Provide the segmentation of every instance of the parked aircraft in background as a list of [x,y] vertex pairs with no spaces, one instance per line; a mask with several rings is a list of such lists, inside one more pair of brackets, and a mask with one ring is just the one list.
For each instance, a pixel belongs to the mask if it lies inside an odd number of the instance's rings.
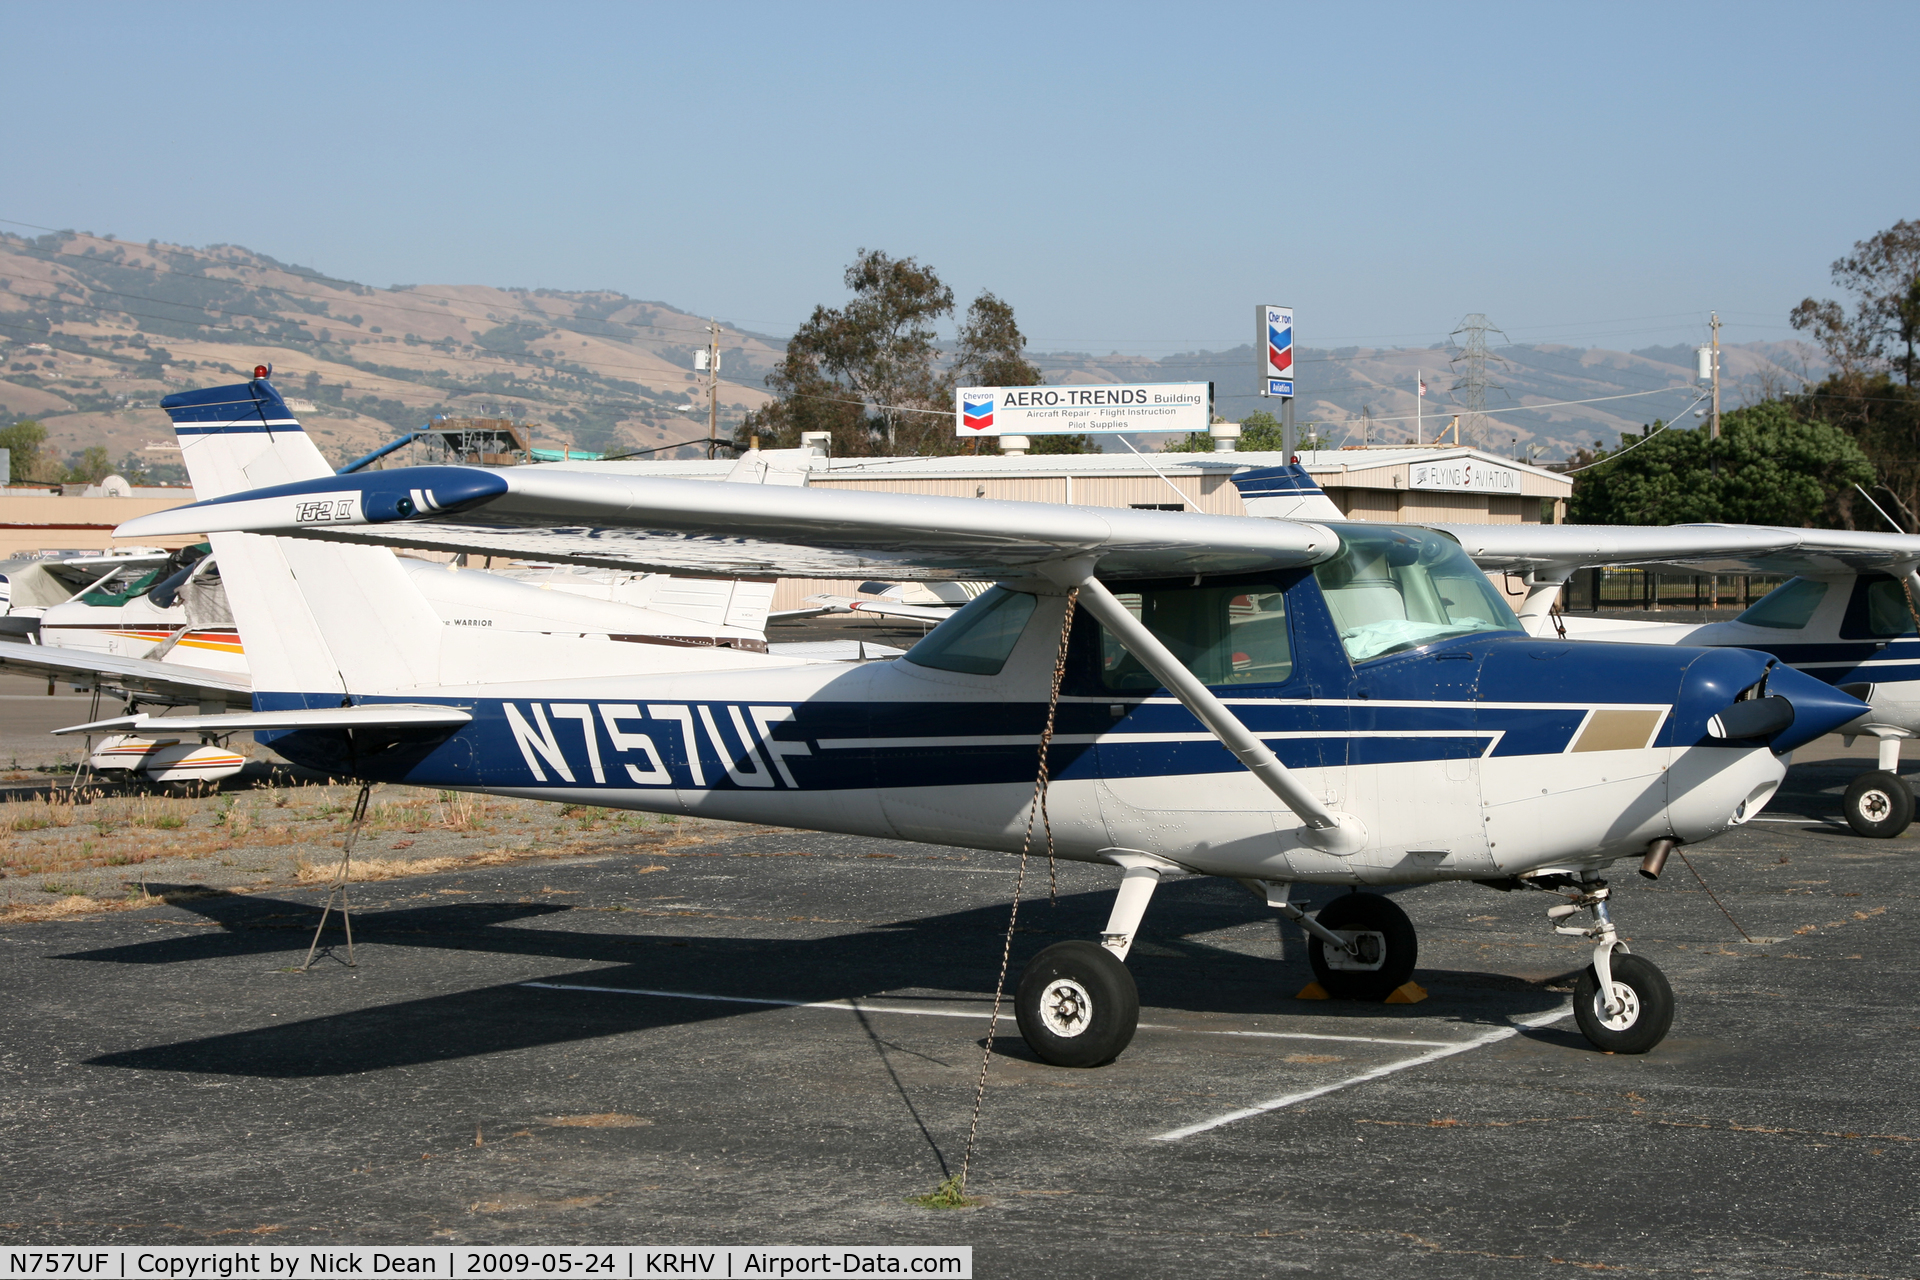
[[[1310,916],[1288,900],[1294,883],[1376,886],[1461,879],[1561,895],[1548,918],[1593,945],[1574,1003],[1581,1030],[1602,1048],[1640,1053],[1666,1035],[1674,1003],[1665,978],[1616,934],[1606,869],[1626,857],[1656,876],[1673,846],[1708,839],[1750,819],[1779,787],[1792,748],[1867,712],[1865,704],[1753,650],[1586,645],[1532,638],[1453,538],[1418,527],[1269,520],[541,471],[435,467],[300,479],[311,446],[267,381],[167,398],[197,490],[225,496],[123,525],[129,537],[208,530],[254,670],[253,712],[176,719],[180,730],[253,729],[285,756],[336,775],[1015,851],[1023,847],[1041,737],[1051,727],[1049,817],[1060,856],[1119,867],[1121,884],[1102,939],[1050,945],[1029,962],[1015,1001],[1020,1029],[1043,1060],[1081,1067],[1110,1061],[1131,1039],[1139,1002],[1125,961],[1160,876],[1181,871],[1237,879],[1307,931],[1315,975],[1334,996],[1380,999],[1408,982],[1418,953],[1414,926],[1387,896],[1355,891]],[[995,583],[900,659],[848,667],[717,648],[593,645],[621,662],[592,663],[553,636],[446,627],[385,545],[667,572]],[[142,731],[139,717],[75,729]]]
[[[1632,643],[1747,648],[1767,653],[1870,704],[1870,713],[1837,729],[1849,745],[1859,735],[1878,740],[1877,768],[1855,779],[1842,801],[1846,821],[1860,835],[1885,838],[1904,832],[1914,817],[1914,793],[1898,772],[1901,743],[1920,731],[1920,636],[1915,622],[1920,595],[1920,535],[1728,525],[1638,526],[1515,525],[1428,525],[1456,539],[1485,572],[1521,576],[1528,592],[1518,616],[1530,635]],[[1792,578],[1732,620],[1698,625],[1558,614],[1553,607],[1565,583],[1578,570],[1611,566],[1698,573],[1783,574]],[[1232,477],[1250,513],[1258,516],[1333,521],[1346,519],[1302,468],[1282,467],[1244,471]]]
[[[203,542],[172,553],[147,547],[123,554],[23,562],[15,578],[23,598],[16,630],[29,643],[0,645],[0,669],[59,678],[118,697],[130,716],[142,706],[194,706],[205,712],[252,706],[252,669],[229,607],[219,560]],[[766,627],[774,580],[719,579],[555,565],[505,563],[491,571],[401,556],[397,566],[445,627],[540,634],[591,645],[643,645],[767,652]],[[92,744],[88,760],[97,771],[138,773],[158,782],[218,781],[243,769],[246,758],[195,733],[175,738],[156,720],[156,735],[112,734]],[[801,642],[794,655],[810,661],[856,660],[899,651],[887,647],[846,642]],[[783,483],[780,468],[747,464],[728,479],[743,483]],[[333,474],[316,450],[291,462],[305,479]]]
[[[1901,834],[1914,818],[1914,791],[1898,773],[1901,743],[1920,730],[1920,633],[1916,633],[1915,591],[1920,588],[1920,535],[1723,525],[1645,526],[1435,525],[1457,539],[1483,569],[1527,574],[1528,598],[1518,614],[1531,634],[1638,644],[1731,647],[1764,652],[1869,704],[1867,713],[1834,728],[1850,743],[1856,736],[1874,737],[1878,744],[1877,768],[1854,779],[1842,801],[1846,821],[1860,835],[1885,838]],[[1672,624],[1551,614],[1550,606],[1573,571],[1604,565],[1636,565],[1695,573],[1758,573],[1795,575],[1732,620],[1702,624]]]

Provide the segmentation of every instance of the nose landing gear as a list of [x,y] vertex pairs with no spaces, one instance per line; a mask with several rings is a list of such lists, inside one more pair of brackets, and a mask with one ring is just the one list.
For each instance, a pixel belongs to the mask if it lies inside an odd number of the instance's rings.
[[[1588,1040],[1603,1051],[1632,1054],[1646,1053],[1662,1041],[1671,1027],[1675,1001],[1665,977],[1653,963],[1631,953],[1619,938],[1608,907],[1610,891],[1603,879],[1583,878],[1568,902],[1547,911],[1557,933],[1588,938],[1594,943],[1593,961],[1576,982],[1573,1000],[1576,1022]],[[1558,923],[1583,910],[1591,912],[1594,924],[1583,927]]]

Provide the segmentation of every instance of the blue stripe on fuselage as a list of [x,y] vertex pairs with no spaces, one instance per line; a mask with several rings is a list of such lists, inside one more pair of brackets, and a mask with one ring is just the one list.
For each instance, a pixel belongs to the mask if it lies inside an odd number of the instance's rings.
[[[807,790],[1031,782],[1046,707],[1038,703],[946,703],[617,701],[593,700],[433,699],[470,710],[474,721],[456,730],[359,730],[352,742],[344,732],[305,730],[260,734],[261,741],[296,762],[318,769],[414,785]],[[1514,707],[1471,703],[1262,701],[1235,697],[1232,708],[1292,768],[1311,768],[1563,752],[1590,706]],[[1182,706],[1163,696],[1154,701],[1126,703],[1119,719],[1105,702],[1063,702],[1049,766],[1056,779],[1196,775],[1237,771],[1239,764]],[[331,705],[338,698],[259,695],[258,709]]]

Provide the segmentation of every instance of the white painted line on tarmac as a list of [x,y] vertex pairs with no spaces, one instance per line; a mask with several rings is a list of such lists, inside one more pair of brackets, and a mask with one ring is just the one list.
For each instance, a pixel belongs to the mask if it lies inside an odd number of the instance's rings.
[[1016,867],[999,868],[964,868],[925,866],[908,863],[896,864],[888,859],[839,859],[815,861],[805,865],[841,867],[880,868],[896,870],[1013,876],[1019,874]]
[[[953,1010],[924,1007],[876,1004],[852,1000],[810,1002],[779,998],[734,996],[649,989],[621,988],[584,984],[529,981],[518,985],[531,988],[643,996],[765,1006],[955,1018],[990,1019],[990,1010]],[[1189,1034],[1360,1043],[1407,1047],[1429,1046],[1454,1050],[1480,1043],[1470,1042],[1463,1046],[1458,1042],[1323,1034],[1317,1033],[1195,1029],[1163,1024],[1140,1023],[1138,1030],[1171,1031]],[[1012,1021],[1011,1010],[1003,1006],[1002,1021]]]
[[1511,1038],[1522,1030],[1546,1026],[1570,1016],[1574,1012],[1569,1004],[1550,1014],[1540,1015],[1491,1032],[1469,1041],[1451,1044],[1411,1058],[1388,1064],[1324,1086],[1276,1098],[1155,1136],[1154,1141],[1173,1142],[1233,1123],[1282,1109],[1347,1088]]
[[811,1002],[788,999],[734,996],[646,989],[620,988],[580,984],[536,982],[518,984],[530,988],[607,993],[677,999],[795,1008],[815,1008],[845,1011],[913,1014],[923,1016],[959,1018],[986,1018],[991,1015],[985,1012],[874,1005],[847,1000]]

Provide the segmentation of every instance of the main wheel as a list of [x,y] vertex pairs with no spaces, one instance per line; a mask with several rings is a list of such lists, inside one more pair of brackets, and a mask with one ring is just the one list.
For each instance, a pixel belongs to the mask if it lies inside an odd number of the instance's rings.
[[1021,1035],[1044,1062],[1063,1067],[1093,1067],[1112,1061],[1130,1042],[1137,1027],[1139,1004],[1137,988],[1127,967],[1105,947],[1077,939],[1052,945],[1036,955],[1023,972],[1016,996],[1016,1016]]
[[1912,822],[1915,810],[1915,798],[1911,787],[1894,772],[1874,771],[1858,776],[1847,789],[1842,803],[1846,821],[1856,834],[1872,838],[1890,838],[1900,835]]
[[1316,921],[1332,931],[1358,934],[1359,956],[1348,956],[1332,951],[1320,939],[1309,936],[1308,957],[1317,981],[1333,998],[1380,1001],[1411,979],[1417,960],[1417,936],[1409,917],[1396,903],[1381,895],[1355,893],[1336,899],[1317,913]]
[[1614,1053],[1640,1054],[1650,1050],[1664,1039],[1670,1028],[1674,1011],[1674,999],[1668,981],[1655,965],[1636,955],[1615,951],[1609,960],[1614,989],[1624,1008],[1610,1017],[1601,998],[1597,971],[1590,965],[1577,980],[1573,997],[1575,1017],[1582,1032],[1597,1048]]

